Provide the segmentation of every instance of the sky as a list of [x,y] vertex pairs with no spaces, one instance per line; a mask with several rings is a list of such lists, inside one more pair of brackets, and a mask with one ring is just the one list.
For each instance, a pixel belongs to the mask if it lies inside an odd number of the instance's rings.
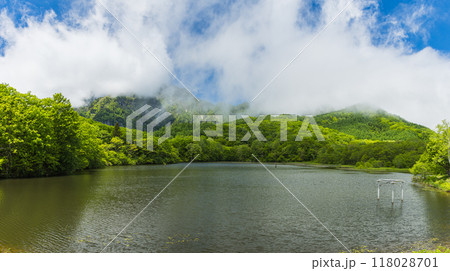
[[7,83],[23,92],[30,91],[40,97],[47,97],[58,91],[69,98],[74,106],[82,105],[85,99],[93,96],[135,94],[150,96],[169,86],[185,86],[198,98],[212,102],[237,104],[248,101],[255,110],[267,113],[312,114],[323,111],[336,110],[356,104],[366,104],[381,108],[411,121],[433,128],[444,119],[450,119],[450,1],[440,0],[395,1],[391,0],[286,0],[282,1],[270,0],[74,0],[59,1],[48,0],[0,0],[0,82]]

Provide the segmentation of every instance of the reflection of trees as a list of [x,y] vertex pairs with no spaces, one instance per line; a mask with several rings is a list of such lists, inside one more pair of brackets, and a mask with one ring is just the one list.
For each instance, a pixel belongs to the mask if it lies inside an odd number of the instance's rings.
[[450,196],[444,193],[432,191],[424,191],[425,205],[428,222],[429,230],[432,238],[437,238],[443,243],[450,244]]
[[395,205],[389,204],[381,204],[378,202],[376,206],[376,215],[382,218],[387,218],[392,219],[392,218],[396,219],[401,217],[403,212],[402,203],[396,203]]
[[71,176],[33,179],[25,179],[7,180],[0,182],[0,245],[30,251],[60,252],[65,250],[70,241],[70,236],[76,227],[84,208],[92,194],[95,175],[84,174]]

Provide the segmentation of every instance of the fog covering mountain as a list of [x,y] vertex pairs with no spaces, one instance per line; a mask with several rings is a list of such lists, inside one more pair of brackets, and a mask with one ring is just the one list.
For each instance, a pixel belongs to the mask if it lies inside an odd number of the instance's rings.
[[[254,111],[247,103],[236,105],[222,103],[214,104],[203,100],[198,101],[188,92],[181,88],[171,87],[160,90],[155,97],[141,97],[136,95],[111,97],[109,96],[94,98],[86,101],[86,105],[76,109],[81,116],[109,125],[117,123],[124,128],[126,124],[126,117],[146,104],[154,108],[162,109],[161,113],[167,111],[173,115],[165,121],[180,123],[192,122],[192,115],[199,114],[223,114],[226,122],[228,114],[238,115],[245,114],[252,116],[271,113]],[[410,122],[398,116],[391,114],[380,108],[365,104],[358,104],[341,110],[315,115],[315,119],[320,126],[333,129],[346,134],[353,136],[357,139],[380,140],[426,140],[432,131],[424,126]]]
[[382,109],[367,105],[358,104],[341,110],[315,116],[317,123],[322,126],[337,130],[344,133],[354,136],[358,139],[383,140],[425,140],[432,134],[431,130],[424,126],[410,122],[396,115],[391,114]]
[[[123,96],[92,98],[86,106],[77,109],[81,116],[75,112],[69,100],[57,93],[51,98],[40,99],[30,93],[24,94],[5,84],[0,84],[0,129],[0,178],[48,176],[70,174],[81,170],[116,165],[165,164],[191,161],[195,157],[200,162],[234,161],[239,162],[254,162],[254,155],[263,162],[309,162],[333,165],[344,165],[367,169],[373,168],[406,169],[413,167],[427,148],[428,142],[443,142],[431,139],[437,134],[424,127],[406,121],[401,118],[379,110],[368,110],[360,112],[355,107],[315,116],[324,140],[321,140],[316,132],[297,141],[297,135],[304,125],[310,128],[301,116],[287,123],[287,140],[280,139],[280,122],[272,120],[268,113],[257,127],[267,140],[259,140],[252,132],[248,138],[249,127],[244,119],[237,119],[236,124],[232,126],[228,123],[223,123],[223,136],[209,137],[202,132],[199,142],[193,140],[192,114],[246,113],[253,110],[246,104],[235,106],[222,104],[216,105],[204,102],[188,102],[193,97],[178,95],[178,90],[174,89],[173,93],[165,92],[156,97]],[[151,139],[144,131],[143,141],[153,140],[153,150],[137,142],[129,144],[125,128],[100,123],[116,124],[120,122],[124,123],[128,115],[145,104],[172,112],[171,136],[160,143],[161,136],[166,132],[164,127],[156,131]],[[203,122],[201,130],[214,128],[215,124]],[[426,159],[420,165],[429,165]],[[443,170],[447,170],[447,165],[442,165]],[[235,130],[235,135],[229,132]]]
[[172,116],[171,120],[177,120],[183,122],[192,122],[192,115],[199,114],[248,114],[249,108],[247,103],[240,104],[235,106],[223,103],[214,104],[203,100],[197,101],[190,93],[183,89],[175,87],[169,87],[159,90],[156,96],[152,97],[146,97],[135,95],[111,97],[112,96],[98,97],[93,97],[85,101],[85,105],[81,107],[75,108],[80,115],[108,125],[113,125],[117,122],[121,127],[125,127],[126,123],[126,117],[146,104],[154,108],[162,109],[161,113],[165,111],[170,112]]

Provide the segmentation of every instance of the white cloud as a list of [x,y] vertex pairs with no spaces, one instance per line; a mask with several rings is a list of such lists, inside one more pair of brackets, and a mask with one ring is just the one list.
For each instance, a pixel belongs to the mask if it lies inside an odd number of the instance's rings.
[[[411,120],[432,127],[443,119],[450,118],[448,91],[450,87],[450,59],[429,47],[418,52],[412,52],[404,37],[409,33],[427,35],[423,27],[424,17],[432,11],[429,6],[413,5],[403,9],[399,16],[387,18],[391,26],[385,43],[375,46],[372,40],[378,36],[373,30],[377,28],[377,1],[354,1],[351,7],[344,11],[278,79],[252,103],[255,108],[274,113],[310,113],[325,108],[337,109],[358,103],[370,103]],[[208,70],[215,70],[217,89],[204,91],[215,92],[221,101],[233,102],[251,100],[265,84],[287,64],[311,38],[345,6],[347,0],[325,0],[315,26],[300,24],[299,9],[305,7],[305,2],[300,0],[275,1],[269,0],[236,2],[225,12],[216,12],[211,8],[221,1],[133,1],[115,0],[105,2],[114,14],[118,15],[125,25],[171,69],[176,69],[189,86],[200,87],[209,75]],[[152,94],[161,86],[173,82],[168,73],[97,3],[88,15],[80,17],[75,10],[67,21],[57,22],[49,12],[43,21],[31,20],[28,28],[16,28],[3,10],[0,20],[0,33],[10,44],[0,62],[0,79],[21,90],[30,90],[45,97],[59,90],[76,104],[93,93],[97,95],[127,93]],[[205,34],[200,35],[189,32],[189,24],[198,19],[200,10],[214,19]],[[73,29],[72,24],[80,25]]]
[[[93,95],[99,96],[108,94],[115,95],[130,92],[151,95],[162,85],[170,83],[169,75],[153,57],[145,52],[140,44],[113,19],[102,6],[96,5],[87,17],[77,17],[76,12],[66,21],[60,22],[55,19],[55,14],[51,11],[46,14],[41,22],[32,17],[28,18],[28,27],[23,28],[15,27],[4,9],[0,15],[0,33],[8,42],[4,57],[0,57],[0,80],[9,84],[22,91],[31,91],[42,97],[50,96],[56,92],[61,92],[66,96],[70,98],[74,105],[80,105],[83,99]],[[155,22],[150,22],[148,27],[141,21],[130,20],[125,17],[129,15],[136,16],[136,8],[145,11],[147,7],[133,3],[134,9],[127,9],[127,15],[119,14],[135,34],[141,37],[141,41],[161,59],[168,67],[172,68],[172,63],[167,53],[164,37],[156,27],[151,27]],[[121,2],[109,3],[111,10],[115,10]]]
[[[366,5],[376,5],[376,2],[357,2],[348,9],[321,35],[254,102],[254,106],[266,112],[303,114],[316,112],[325,108],[339,109],[358,103],[369,103],[411,120],[433,127],[443,119],[450,118],[449,98],[447,92],[450,87],[450,59],[429,48],[413,54],[402,38],[377,47],[372,43],[374,23],[373,13],[366,14]],[[283,6],[277,1],[261,1],[254,8],[240,9],[239,19],[217,22],[222,25],[218,33],[203,41],[184,42],[189,45],[181,48],[175,62],[179,65],[186,62],[188,66],[207,66],[220,70],[219,89],[223,89],[222,98],[231,100],[243,97],[249,101],[309,42],[315,33],[335,16],[348,1],[325,1],[319,26],[312,33],[308,27],[301,28],[296,24],[297,20],[299,1],[283,1]],[[401,31],[421,31],[415,18],[422,20],[422,15],[429,10],[421,6],[413,6],[410,15],[405,17],[408,28]]]

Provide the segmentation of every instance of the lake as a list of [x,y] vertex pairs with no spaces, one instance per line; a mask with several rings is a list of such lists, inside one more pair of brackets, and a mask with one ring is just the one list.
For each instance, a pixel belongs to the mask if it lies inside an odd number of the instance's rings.
[[[343,252],[344,248],[283,186],[259,164],[219,163],[193,163],[104,251],[109,252]],[[159,165],[116,167],[84,172],[78,175],[46,178],[5,180],[0,180],[0,246],[33,252],[99,252],[175,177],[186,164]],[[419,242],[426,242],[435,237],[445,244],[450,243],[450,197],[444,193],[426,190],[412,184],[410,174],[398,173],[372,173],[302,166],[278,165],[267,166],[317,218],[346,246],[351,249],[363,246],[382,252],[399,251]],[[377,201],[377,187],[376,180],[381,178],[394,178],[408,181],[404,187],[404,202],[400,202],[400,187],[395,187],[395,204],[391,205],[391,185],[382,186],[381,199]]]

